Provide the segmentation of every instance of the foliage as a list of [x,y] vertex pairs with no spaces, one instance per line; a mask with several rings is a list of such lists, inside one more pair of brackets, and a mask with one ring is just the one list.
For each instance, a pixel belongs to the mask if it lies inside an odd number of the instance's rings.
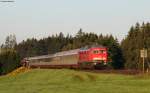
[[18,67],[19,67],[20,63],[20,58],[18,54],[15,50],[12,49],[8,50],[7,48],[7,50],[1,53],[0,56],[0,74],[6,74],[10,72]]
[[147,57],[145,65],[148,66],[149,66],[150,58],[149,54],[150,46],[150,23],[145,23],[147,24],[143,23],[141,26],[138,22],[136,25],[137,26],[132,26],[126,38],[122,41],[121,45],[123,52],[123,53],[125,60],[125,67],[129,69],[141,69],[142,63],[142,59],[140,57],[140,50],[144,48],[148,49],[148,59]]
[[5,44],[2,44],[1,48],[10,49],[14,48],[15,47],[17,43],[16,42],[16,36],[14,35],[10,35],[6,37]]

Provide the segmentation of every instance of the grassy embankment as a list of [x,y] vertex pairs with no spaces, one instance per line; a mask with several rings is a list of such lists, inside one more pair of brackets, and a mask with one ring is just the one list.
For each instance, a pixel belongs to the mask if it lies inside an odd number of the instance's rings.
[[15,75],[16,74],[11,75],[3,76],[0,77],[0,93],[150,93],[150,80],[149,76],[145,77],[141,76],[129,76],[125,75],[109,74],[97,74],[85,72],[76,71],[63,69],[56,70],[48,69],[35,69],[33,70],[29,70],[26,72]]

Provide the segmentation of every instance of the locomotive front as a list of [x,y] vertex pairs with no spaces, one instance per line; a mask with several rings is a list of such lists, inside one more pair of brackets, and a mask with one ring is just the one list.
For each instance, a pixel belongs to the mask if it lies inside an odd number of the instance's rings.
[[108,56],[107,52],[107,48],[103,47],[98,47],[96,48],[92,48],[91,47],[89,56],[91,61],[91,62],[98,63],[102,63],[106,64],[107,62],[107,56]]
[[105,65],[107,64],[108,55],[107,48],[102,46],[98,46],[96,47],[92,47],[84,49],[84,48],[80,50],[79,55],[79,65],[83,67],[89,67],[87,68],[95,66],[100,64]]

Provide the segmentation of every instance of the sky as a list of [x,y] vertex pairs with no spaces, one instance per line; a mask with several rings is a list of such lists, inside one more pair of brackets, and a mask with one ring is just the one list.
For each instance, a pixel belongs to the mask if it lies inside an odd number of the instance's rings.
[[150,20],[150,0],[13,0],[16,2],[0,2],[0,44],[4,43],[6,36],[10,35],[11,34],[15,34],[17,39],[17,42],[22,42],[20,41],[25,40],[28,38],[34,38],[32,37],[39,39],[45,37],[50,36],[57,33],[62,32],[66,35],[67,34],[75,35],[78,31],[81,27],[82,28],[84,32],[93,32],[97,34],[111,34],[115,37],[120,41],[126,36],[131,26],[135,25],[137,21],[138,22],[140,23],[145,22],[149,22]]

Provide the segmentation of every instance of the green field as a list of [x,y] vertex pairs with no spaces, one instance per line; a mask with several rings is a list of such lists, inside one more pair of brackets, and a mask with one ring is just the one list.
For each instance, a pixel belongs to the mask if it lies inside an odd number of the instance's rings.
[[150,80],[148,76],[147,77],[137,76],[133,76],[109,74],[96,74],[85,72],[76,71],[72,70],[62,69],[57,70],[47,69],[37,69],[27,72],[23,73],[13,76],[1,76],[0,79],[0,93],[150,93]]

